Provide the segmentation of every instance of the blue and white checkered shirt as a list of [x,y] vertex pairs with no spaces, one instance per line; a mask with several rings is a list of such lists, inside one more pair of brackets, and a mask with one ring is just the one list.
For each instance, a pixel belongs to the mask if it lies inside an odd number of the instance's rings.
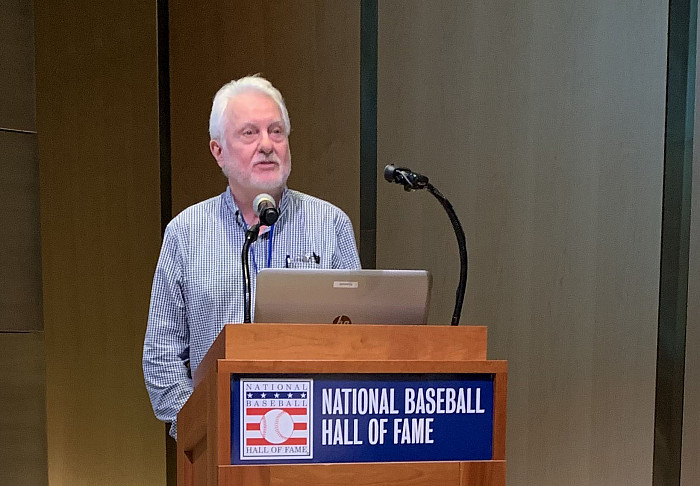
[[[148,322],[144,345],[143,364],[144,377],[154,411],[159,420],[173,423],[170,434],[176,438],[176,415],[192,393],[193,385],[186,366],[187,359],[193,373],[225,324],[243,322],[244,312],[241,254],[245,231],[245,223],[228,189],[223,194],[189,207],[172,220],[165,231],[160,257],[155,271]],[[286,188],[280,202],[280,216],[273,228],[265,230],[252,245],[250,258],[252,294],[254,300],[256,269],[267,267],[283,268],[287,265],[296,268],[361,268],[351,223],[344,212],[330,203]]]

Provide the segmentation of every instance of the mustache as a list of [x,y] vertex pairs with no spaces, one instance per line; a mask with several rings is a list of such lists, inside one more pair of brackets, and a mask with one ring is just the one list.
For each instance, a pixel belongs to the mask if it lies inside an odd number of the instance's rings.
[[277,155],[273,153],[274,154],[267,155],[257,159],[252,162],[255,164],[267,162],[271,162],[279,164],[281,164],[281,160],[280,159]]

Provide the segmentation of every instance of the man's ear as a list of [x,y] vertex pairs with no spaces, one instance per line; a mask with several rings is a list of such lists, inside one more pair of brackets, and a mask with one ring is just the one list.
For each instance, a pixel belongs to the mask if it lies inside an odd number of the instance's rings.
[[223,148],[220,143],[219,141],[212,139],[209,144],[210,150],[213,156],[217,161],[217,162],[221,167],[221,159]]

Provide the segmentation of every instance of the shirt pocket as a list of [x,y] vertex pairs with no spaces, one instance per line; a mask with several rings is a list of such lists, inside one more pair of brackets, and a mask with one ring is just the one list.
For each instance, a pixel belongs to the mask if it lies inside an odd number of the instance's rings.
[[285,264],[286,268],[303,269],[315,269],[322,268],[320,255],[314,251],[304,252],[304,253],[289,255],[286,257]]

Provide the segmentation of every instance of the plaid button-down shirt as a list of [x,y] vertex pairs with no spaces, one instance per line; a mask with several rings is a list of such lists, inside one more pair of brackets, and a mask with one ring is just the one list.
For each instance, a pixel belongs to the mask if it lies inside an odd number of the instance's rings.
[[[172,220],[166,229],[153,283],[149,316],[144,345],[143,364],[144,377],[155,414],[161,420],[172,423],[171,435],[176,438],[176,415],[192,393],[192,382],[186,364],[194,371],[225,324],[242,322],[244,313],[241,253],[245,231],[245,223],[228,189],[223,194],[189,207]],[[361,268],[351,222],[345,213],[330,203],[302,193],[286,189],[280,201],[280,217],[272,230],[267,229],[251,247],[250,263],[253,299],[255,295],[255,268],[282,268],[286,266],[310,268]]]

